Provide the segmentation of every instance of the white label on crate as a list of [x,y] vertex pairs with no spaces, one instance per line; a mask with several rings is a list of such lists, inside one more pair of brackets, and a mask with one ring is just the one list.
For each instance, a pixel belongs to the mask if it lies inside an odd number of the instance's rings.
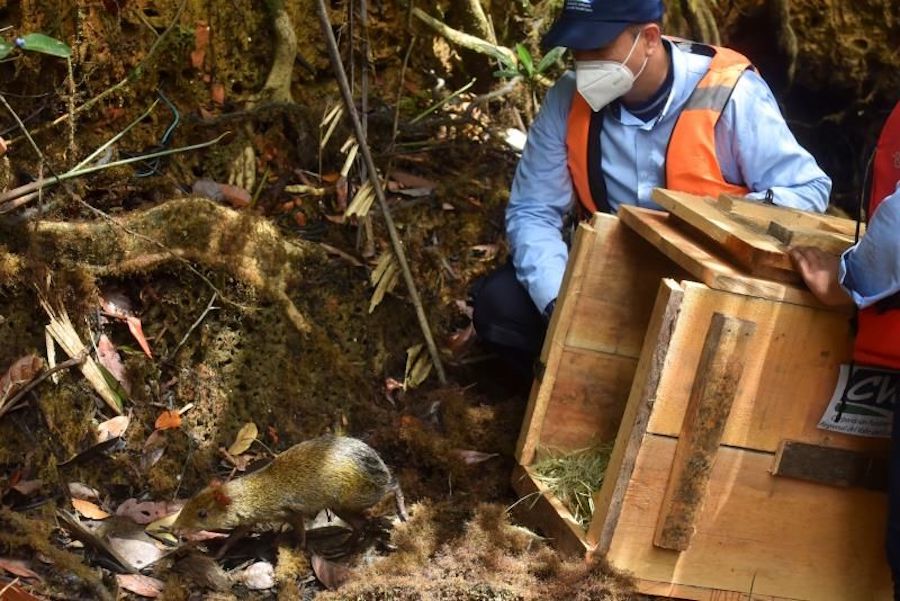
[[900,392],[900,372],[872,367],[854,365],[852,372],[848,364],[841,365],[838,383],[826,410],[818,425],[822,429],[858,436],[890,438],[891,434],[893,411]]

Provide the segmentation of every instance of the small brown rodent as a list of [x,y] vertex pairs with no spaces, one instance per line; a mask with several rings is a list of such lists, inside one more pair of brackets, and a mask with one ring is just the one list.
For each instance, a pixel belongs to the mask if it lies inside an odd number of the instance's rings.
[[280,454],[268,465],[258,471],[225,483],[214,483],[202,490],[185,504],[173,526],[174,530],[195,529],[211,530],[232,529],[268,522],[288,522],[293,526],[301,542],[305,541],[303,516],[313,517],[326,507],[353,526],[355,538],[365,521],[364,512],[390,494],[394,495],[398,515],[405,521],[407,516],[400,487],[376,451],[356,438],[325,435],[293,446]]

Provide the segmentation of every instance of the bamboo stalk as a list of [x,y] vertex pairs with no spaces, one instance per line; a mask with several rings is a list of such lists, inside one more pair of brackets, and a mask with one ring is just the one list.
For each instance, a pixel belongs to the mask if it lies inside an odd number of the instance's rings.
[[368,172],[368,176],[375,190],[389,234],[392,246],[400,267],[424,337],[441,385],[446,383],[446,375],[420,298],[407,261],[405,253],[387,203],[383,189],[378,179],[376,168],[359,116],[354,103],[347,77],[342,64],[324,0],[316,0],[322,30],[326,40],[333,69],[340,88],[346,109],[351,119],[354,129]]

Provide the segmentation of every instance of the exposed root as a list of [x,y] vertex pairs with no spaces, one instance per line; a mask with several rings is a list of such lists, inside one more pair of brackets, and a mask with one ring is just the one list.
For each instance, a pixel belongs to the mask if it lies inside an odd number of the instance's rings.
[[279,103],[292,103],[291,85],[293,68],[298,49],[298,45],[293,23],[281,0],[267,0],[268,11],[272,14],[272,21],[275,37],[275,49],[273,61],[266,81],[259,95],[259,101],[267,101]]
[[770,9],[777,24],[777,37],[778,43],[785,56],[787,64],[787,69],[786,73],[787,77],[788,85],[793,83],[796,67],[798,52],[798,40],[795,32],[791,24],[790,0],[770,0]]
[[692,32],[692,37],[698,41],[720,46],[721,40],[717,24],[708,3],[708,0],[682,0],[682,10]]
[[[210,268],[227,272],[244,283],[262,291],[271,299],[280,304],[288,318],[300,332],[309,333],[310,324],[288,296],[287,290],[291,281],[297,279],[299,266],[310,258],[322,256],[322,251],[317,248],[286,241],[270,223],[256,216],[225,208],[205,199],[188,198],[170,201],[145,211],[130,213],[116,221],[124,228],[104,221],[82,222],[38,222],[35,227],[32,247],[42,260],[50,264],[63,260],[79,264],[96,276],[122,276],[148,272],[178,260],[186,260]],[[0,254],[0,272],[3,268],[2,254]],[[164,246],[164,250],[152,241],[157,241]]]

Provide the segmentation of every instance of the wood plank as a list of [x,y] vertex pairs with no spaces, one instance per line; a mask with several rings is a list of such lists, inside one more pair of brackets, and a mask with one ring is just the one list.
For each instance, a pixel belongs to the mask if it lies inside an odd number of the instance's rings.
[[661,278],[669,277],[679,279],[690,278],[689,274],[629,228],[620,225],[607,231],[606,237],[596,238],[592,249],[586,259],[591,267],[585,274],[565,340],[567,346],[600,351],[638,359]]
[[652,191],[652,199],[678,219],[701,231],[707,237],[712,240],[740,265],[751,273],[758,267],[778,268],[789,271],[793,269],[790,259],[784,251],[783,245],[771,237],[729,217],[727,213],[717,208],[715,199],[657,188]]
[[839,256],[856,242],[852,237],[841,234],[814,229],[789,228],[777,222],[770,222],[767,229],[768,233],[788,247],[801,246],[814,247],[833,255]]
[[868,454],[793,441],[783,441],[773,462],[772,475],[803,480],[838,487],[858,487],[885,492],[887,491],[889,469],[887,457]]
[[564,340],[588,264],[585,258],[593,246],[596,236],[605,236],[610,229],[618,226],[618,222],[613,216],[606,219],[596,219],[592,225],[580,224],[575,235],[561,289],[569,292],[569,294],[561,294],[551,319],[540,357],[540,362],[543,367],[539,372],[541,377],[534,379],[515,452],[515,456],[519,464],[528,465],[532,463],[536,447],[540,438],[545,416],[564,347]]
[[[754,220],[763,229],[767,228],[769,223],[774,221],[788,228],[809,229],[836,233],[851,237],[855,236],[856,224],[855,220],[819,213],[810,212],[792,208],[766,204],[761,202],[722,193],[715,201],[715,206],[723,211],[746,218]],[[861,224],[864,229],[866,224]]]
[[757,323],[753,349],[746,357],[745,372],[721,444],[775,453],[784,439],[875,454],[886,454],[887,440],[852,436],[818,429],[817,425],[837,384],[840,366],[852,357],[852,341],[849,322],[845,316],[826,310],[781,303],[715,290],[694,282],[683,282],[684,296],[678,321],[670,343],[668,364],[661,380],[647,431],[668,436],[679,436],[703,349],[703,339],[697,332],[704,331],[716,312]]
[[565,348],[562,353],[539,439],[539,446],[567,452],[589,448],[615,439],[625,408],[638,360],[610,354],[571,348]]
[[675,454],[677,439],[648,434],[643,442],[607,559],[615,567],[632,572],[637,579],[712,589],[812,601],[888,601],[892,598],[889,571],[883,557],[882,543],[884,535],[886,504],[884,495],[856,488],[838,489],[785,478],[772,477],[768,472],[774,455],[722,447],[712,471],[707,501],[702,507],[690,548],[680,554],[653,546],[656,518],[662,506],[667,477]]
[[631,478],[637,456],[655,400],[671,337],[683,297],[683,290],[674,280],[666,279],[661,282],[632,387],[607,470],[607,475],[600,490],[594,496],[595,512],[587,536],[588,544],[596,544],[599,554],[607,553],[621,511],[623,498]]
[[789,598],[721,590],[659,582],[637,578],[635,584],[636,591],[642,594],[654,596],[654,599],[668,599],[698,601],[799,601]]
[[676,451],[675,457],[656,531],[654,542],[658,547],[680,551],[687,550],[696,527],[696,520],[705,497],[709,479],[744,369],[744,357],[756,328],[756,323],[727,316],[720,313],[714,313],[710,325],[692,389]]
[[514,518],[551,539],[553,546],[565,555],[584,557],[589,556],[594,549],[584,541],[584,530],[567,509],[543,484],[534,477],[528,468],[518,465],[514,469],[511,482],[520,500],[513,510]]
[[634,207],[621,207],[618,214],[621,221],[636,232],[697,279],[710,287],[749,296],[783,301],[789,303],[818,307],[822,307],[821,303],[804,287],[757,278],[740,271],[712,251],[709,245],[693,238],[670,223],[668,215],[664,212]]

